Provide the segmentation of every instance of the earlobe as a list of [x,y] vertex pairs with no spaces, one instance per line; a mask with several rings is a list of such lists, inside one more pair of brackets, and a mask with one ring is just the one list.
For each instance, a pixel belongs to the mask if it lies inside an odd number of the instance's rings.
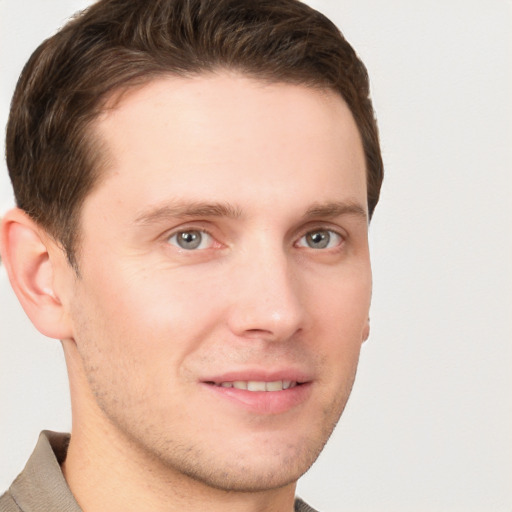
[[6,268],[13,289],[27,315],[38,330],[45,335],[57,339],[69,338],[70,332],[64,307],[54,287],[55,279],[55,256],[58,250],[55,244],[35,222],[22,210],[16,208],[6,213],[1,223],[0,242],[0,248],[3,263]]

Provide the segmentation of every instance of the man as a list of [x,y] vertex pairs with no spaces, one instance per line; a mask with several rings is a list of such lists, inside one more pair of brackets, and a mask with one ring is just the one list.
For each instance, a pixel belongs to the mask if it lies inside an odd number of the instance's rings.
[[46,335],[62,341],[69,374],[73,420],[71,436],[44,432],[26,468],[0,500],[0,511],[65,510],[165,510],[308,511],[313,509],[295,497],[296,482],[318,456],[344,409],[355,375],[361,343],[368,337],[371,275],[366,227],[379,198],[382,163],[365,68],[338,30],[322,15],[295,0],[163,0],[139,1],[101,0],[36,49],[23,72],[14,95],[7,133],[7,162],[18,206],[3,217],[1,243],[2,255],[15,293],[35,326]]

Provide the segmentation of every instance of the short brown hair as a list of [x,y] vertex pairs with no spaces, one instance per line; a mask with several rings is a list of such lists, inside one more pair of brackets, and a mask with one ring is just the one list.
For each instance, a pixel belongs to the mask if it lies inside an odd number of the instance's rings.
[[340,94],[349,106],[361,135],[367,166],[368,205],[370,218],[378,201],[383,174],[383,167],[375,118],[369,94],[368,76],[364,65],[333,23],[317,11],[296,0],[100,0],[74,18],[57,33],[42,43],[30,58],[19,79],[13,99],[7,129],[6,156],[17,204],[63,245],[71,264],[76,265],[75,252],[78,240],[80,208],[85,198],[101,175],[101,146],[87,129],[104,107],[107,96],[128,86],[142,84],[165,74],[191,76],[221,68],[236,70],[258,79],[332,89]]

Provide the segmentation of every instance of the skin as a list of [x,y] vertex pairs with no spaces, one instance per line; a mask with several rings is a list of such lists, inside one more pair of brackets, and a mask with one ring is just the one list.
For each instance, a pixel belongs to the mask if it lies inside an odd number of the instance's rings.
[[[13,285],[32,320],[44,333],[63,340],[70,379],[73,414],[72,438],[63,472],[83,510],[192,510],[292,511],[296,481],[315,460],[340,417],[353,385],[361,344],[367,337],[371,287],[364,154],[355,122],[342,98],[333,92],[286,84],[265,84],[230,72],[187,78],[165,77],[123,95],[119,102],[99,118],[93,128],[108,150],[106,174],[83,203],[78,277],[58,246],[18,210],[7,214],[3,230],[3,252]],[[277,398],[278,407],[266,395],[257,406],[213,388],[211,380],[228,380],[235,375],[260,376],[262,381],[292,374],[304,381],[292,404]],[[184,234],[201,239],[197,249],[179,247]]]

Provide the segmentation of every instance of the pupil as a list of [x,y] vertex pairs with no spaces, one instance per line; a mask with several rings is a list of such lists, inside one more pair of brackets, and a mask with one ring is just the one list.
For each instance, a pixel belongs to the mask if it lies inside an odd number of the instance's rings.
[[328,245],[330,240],[330,236],[328,232],[315,232],[308,235],[309,245],[314,248],[324,248]]
[[201,241],[201,237],[199,232],[184,232],[180,234],[179,239],[179,245],[183,248],[188,249],[192,249],[196,248],[200,245]]

